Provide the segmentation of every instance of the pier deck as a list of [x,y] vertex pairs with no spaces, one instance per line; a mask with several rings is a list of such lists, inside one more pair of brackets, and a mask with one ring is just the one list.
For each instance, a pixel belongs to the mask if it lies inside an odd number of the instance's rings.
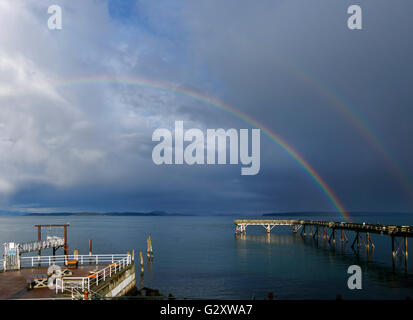
[[399,237],[413,237],[413,226],[402,226],[378,224],[355,223],[343,222],[320,221],[310,220],[295,220],[273,219],[250,219],[240,220],[234,220],[238,232],[240,228],[244,230],[248,225],[259,225],[264,227],[268,232],[268,227],[270,227],[270,232],[273,227],[280,225],[294,226],[299,228],[307,226],[322,227],[327,227],[331,229],[355,231],[356,232],[364,232],[382,234],[386,234]]
[[[74,255],[50,256],[25,256],[19,257],[21,269],[17,270],[0,270],[0,299],[48,299],[59,298],[92,299],[100,298],[104,292],[106,296],[124,294],[130,290],[136,285],[133,259],[133,255],[128,254]],[[53,289],[47,288],[47,282],[53,275],[53,269],[60,269],[60,273],[55,273],[54,283],[55,285]],[[27,281],[46,287],[29,289]],[[76,261],[75,267],[68,267],[72,261]],[[73,274],[67,274],[61,273],[65,270],[69,271]],[[36,275],[44,275],[42,278]]]
[[235,234],[242,233],[246,233],[247,226],[262,226],[268,234],[275,226],[290,226],[295,234],[301,229],[300,235],[304,237],[310,235],[316,240],[320,238],[327,239],[330,245],[334,248],[336,241],[336,230],[341,235],[337,240],[344,242],[349,242],[346,232],[354,232],[354,238],[351,247],[358,252],[359,248],[363,246],[368,250],[374,250],[375,246],[371,238],[370,234],[379,234],[391,236],[392,246],[392,250],[393,270],[395,267],[396,256],[400,255],[404,258],[406,272],[408,269],[408,238],[413,236],[413,226],[390,225],[361,223],[342,222],[290,219],[239,219],[233,221],[236,227]]
[[[26,281],[30,279],[35,275],[40,274],[47,274],[48,267],[43,267],[25,268],[15,271],[0,272],[0,299],[50,299],[58,297],[62,298],[64,296],[56,294],[56,290],[52,290],[48,288],[41,288],[28,290],[27,287]],[[90,265],[83,265],[75,269],[69,269],[72,273],[72,277],[79,277],[87,275],[91,271],[96,270],[96,268],[102,266]]]

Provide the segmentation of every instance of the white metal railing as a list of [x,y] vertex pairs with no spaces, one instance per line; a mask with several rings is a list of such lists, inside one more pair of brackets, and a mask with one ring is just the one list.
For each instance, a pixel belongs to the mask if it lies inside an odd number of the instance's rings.
[[77,260],[79,265],[89,264],[93,264],[98,265],[113,263],[129,256],[128,254],[96,254],[92,255],[67,255],[45,256],[30,256],[20,257],[20,261],[21,267],[36,267],[40,266],[61,265],[67,265],[69,261]]
[[36,241],[26,243],[18,244],[19,248],[19,252],[22,253],[30,252],[51,248],[62,246],[64,245],[64,238],[62,238],[54,236],[48,236],[46,240]]
[[[82,277],[64,277],[56,279],[56,293],[61,292],[65,290],[72,290],[81,291],[82,293],[86,290],[90,293],[90,287],[94,285],[98,285],[102,282],[116,274],[123,269],[128,266],[132,263],[132,258],[130,254],[125,254],[127,255],[122,255],[123,257],[117,260],[112,258],[110,265],[92,274]],[[120,255],[98,255],[103,257],[103,259],[111,258],[113,256],[122,256]]]

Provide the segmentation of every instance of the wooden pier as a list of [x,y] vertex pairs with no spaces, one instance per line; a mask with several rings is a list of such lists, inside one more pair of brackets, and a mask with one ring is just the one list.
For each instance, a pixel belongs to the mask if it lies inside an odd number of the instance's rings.
[[[23,243],[9,242],[4,244],[3,260],[0,260],[0,299],[36,299],[40,298],[57,299],[70,297],[74,299],[96,299],[111,298],[125,295],[134,290],[136,286],[134,260],[134,251],[123,254],[92,254],[92,243],[89,239],[89,255],[79,255],[79,251],[75,249],[72,256],[68,254],[67,233],[68,224],[61,225],[34,225],[38,230],[38,241]],[[48,236],[42,241],[41,228],[64,228],[64,237]],[[40,251],[45,249],[53,249],[53,256],[42,256]],[[56,255],[56,250],[63,247],[64,255]],[[23,254],[37,251],[38,255],[23,256]],[[152,244],[150,248],[152,253]]]
[[406,226],[360,223],[321,221],[309,220],[291,220],[277,219],[273,220],[265,219],[249,219],[245,220],[234,220],[235,228],[235,234],[244,233],[245,235],[247,226],[262,226],[268,234],[276,226],[290,226],[292,230],[295,234],[301,229],[300,236],[311,236],[315,239],[324,238],[329,244],[334,247],[337,241],[346,242],[350,242],[346,232],[352,232],[354,236],[351,247],[354,250],[363,246],[368,250],[376,248],[370,235],[375,234],[387,235],[391,237],[392,245],[392,255],[393,269],[395,269],[396,256],[400,254],[404,258],[406,273],[408,269],[408,238],[413,236],[413,226]]
[[[37,256],[30,256],[20,257],[22,269],[9,271],[0,270],[0,299],[82,299],[98,299],[125,295],[136,286],[134,260],[133,254],[128,253],[124,254],[65,255],[47,256],[41,256],[39,261]],[[76,266],[70,266],[68,262],[77,260]]]

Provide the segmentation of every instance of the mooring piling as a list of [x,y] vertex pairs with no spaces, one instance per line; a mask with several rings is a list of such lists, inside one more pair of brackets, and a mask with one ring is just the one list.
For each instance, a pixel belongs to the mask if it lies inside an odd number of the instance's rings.
[[144,271],[143,258],[142,252],[141,250],[139,254],[140,255],[140,259],[141,273],[141,277],[144,273]]
[[151,241],[151,237],[149,236],[147,239],[147,257],[149,258],[153,258],[154,254],[153,255],[153,250]]

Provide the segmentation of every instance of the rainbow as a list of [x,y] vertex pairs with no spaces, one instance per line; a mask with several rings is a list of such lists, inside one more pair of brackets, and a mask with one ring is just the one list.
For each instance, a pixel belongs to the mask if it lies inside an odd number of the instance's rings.
[[413,186],[407,178],[397,161],[387,151],[371,127],[364,121],[362,119],[361,115],[356,113],[339,93],[331,88],[313,75],[311,77],[308,72],[303,71],[301,67],[298,67],[293,63],[284,59],[282,65],[280,62],[280,66],[287,69],[289,73],[295,76],[314,90],[318,95],[326,100],[331,102],[330,106],[334,108],[338,112],[344,116],[368,143],[380,156],[383,161],[391,170],[395,178],[403,188],[410,201],[413,205]]
[[169,83],[161,82],[143,78],[138,78],[103,76],[86,77],[69,79],[63,79],[56,82],[58,87],[62,87],[85,84],[116,84],[138,86],[164,90],[186,96],[229,113],[243,121],[259,129],[267,136],[289,154],[311,177],[321,189],[328,198],[334,207],[346,221],[351,221],[351,218],[338,198],[333,191],[323,179],[299,153],[290,145],[278,135],[272,131],[267,127],[243,112],[217,99],[202,94],[194,90],[180,87]]

